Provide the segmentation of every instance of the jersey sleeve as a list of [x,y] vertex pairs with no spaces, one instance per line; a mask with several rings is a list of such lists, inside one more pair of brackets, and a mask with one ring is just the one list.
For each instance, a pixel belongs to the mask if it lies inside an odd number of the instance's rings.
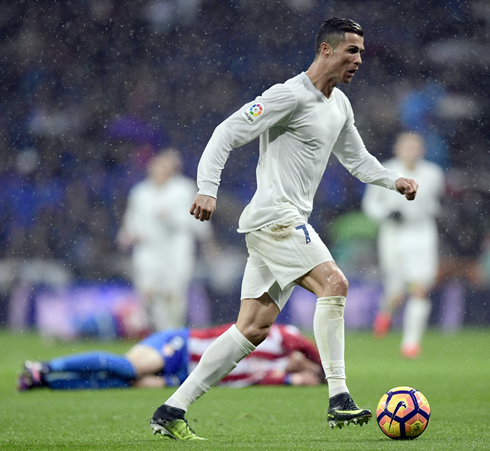
[[285,123],[294,112],[296,107],[296,97],[290,88],[282,84],[273,86],[253,101],[244,105],[218,126],[211,137],[203,153],[198,166],[197,182],[199,190],[198,194],[208,195],[216,198],[221,178],[221,173],[232,150],[245,144],[255,139],[271,127]]
[[363,182],[380,186],[396,191],[395,184],[396,180],[404,175],[397,171],[391,171],[381,165],[381,163],[372,155],[368,152],[358,131],[354,121],[354,115],[350,103],[346,97],[344,97],[345,105],[347,112],[347,118],[346,123],[333,148],[333,152],[344,167],[354,176]]

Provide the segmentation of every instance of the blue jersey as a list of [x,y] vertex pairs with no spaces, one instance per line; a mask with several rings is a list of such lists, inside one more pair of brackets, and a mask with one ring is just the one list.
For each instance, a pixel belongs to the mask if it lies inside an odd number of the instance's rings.
[[188,348],[189,328],[183,328],[181,329],[171,330],[153,333],[139,343],[153,348],[159,352],[162,356],[164,361],[164,367],[160,373],[165,380],[167,386],[179,386],[187,377],[189,373],[189,357]]

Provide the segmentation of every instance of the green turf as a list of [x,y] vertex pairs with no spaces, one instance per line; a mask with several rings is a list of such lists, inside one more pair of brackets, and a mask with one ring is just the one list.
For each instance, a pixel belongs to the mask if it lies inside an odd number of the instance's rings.
[[362,428],[352,425],[341,430],[330,430],[326,424],[327,387],[253,387],[242,389],[214,388],[188,411],[187,419],[198,434],[208,438],[208,442],[188,443],[163,440],[151,434],[149,420],[154,410],[172,393],[172,389],[156,390],[146,389],[58,392],[45,390],[17,393],[15,386],[16,376],[24,359],[45,359],[69,353],[97,349],[123,353],[129,347],[128,343],[106,343],[80,342],[67,344],[47,342],[33,334],[12,334],[0,331],[0,449],[29,449],[152,450],[156,449],[243,450],[478,450],[490,449],[490,388],[490,329],[464,331],[450,336],[432,330],[424,340],[423,354],[418,361],[404,361],[398,354],[399,335],[395,333],[383,341],[376,341],[367,333],[349,333],[346,338],[346,355],[348,384],[356,403],[374,411],[382,394],[389,389],[401,385],[413,386],[425,394],[431,406],[432,416],[428,428],[421,437],[409,442],[392,441],[383,435],[374,420]]

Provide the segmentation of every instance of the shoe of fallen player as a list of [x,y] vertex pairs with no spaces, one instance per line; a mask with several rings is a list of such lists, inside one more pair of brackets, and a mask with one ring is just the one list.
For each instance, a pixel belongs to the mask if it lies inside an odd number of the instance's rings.
[[44,376],[48,370],[44,364],[40,362],[26,361],[24,364],[23,370],[18,379],[17,387],[19,391],[23,391],[30,390],[36,388],[46,387],[47,385],[44,380]]

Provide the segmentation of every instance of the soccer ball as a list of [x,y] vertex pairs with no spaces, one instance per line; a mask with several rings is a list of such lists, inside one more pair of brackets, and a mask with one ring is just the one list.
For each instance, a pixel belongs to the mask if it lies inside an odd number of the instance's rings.
[[390,438],[406,440],[415,438],[419,436],[424,432],[428,425],[431,413],[429,403],[423,394],[417,390],[410,387],[402,386],[391,389],[383,395],[378,404],[376,415],[378,424],[383,433]]

